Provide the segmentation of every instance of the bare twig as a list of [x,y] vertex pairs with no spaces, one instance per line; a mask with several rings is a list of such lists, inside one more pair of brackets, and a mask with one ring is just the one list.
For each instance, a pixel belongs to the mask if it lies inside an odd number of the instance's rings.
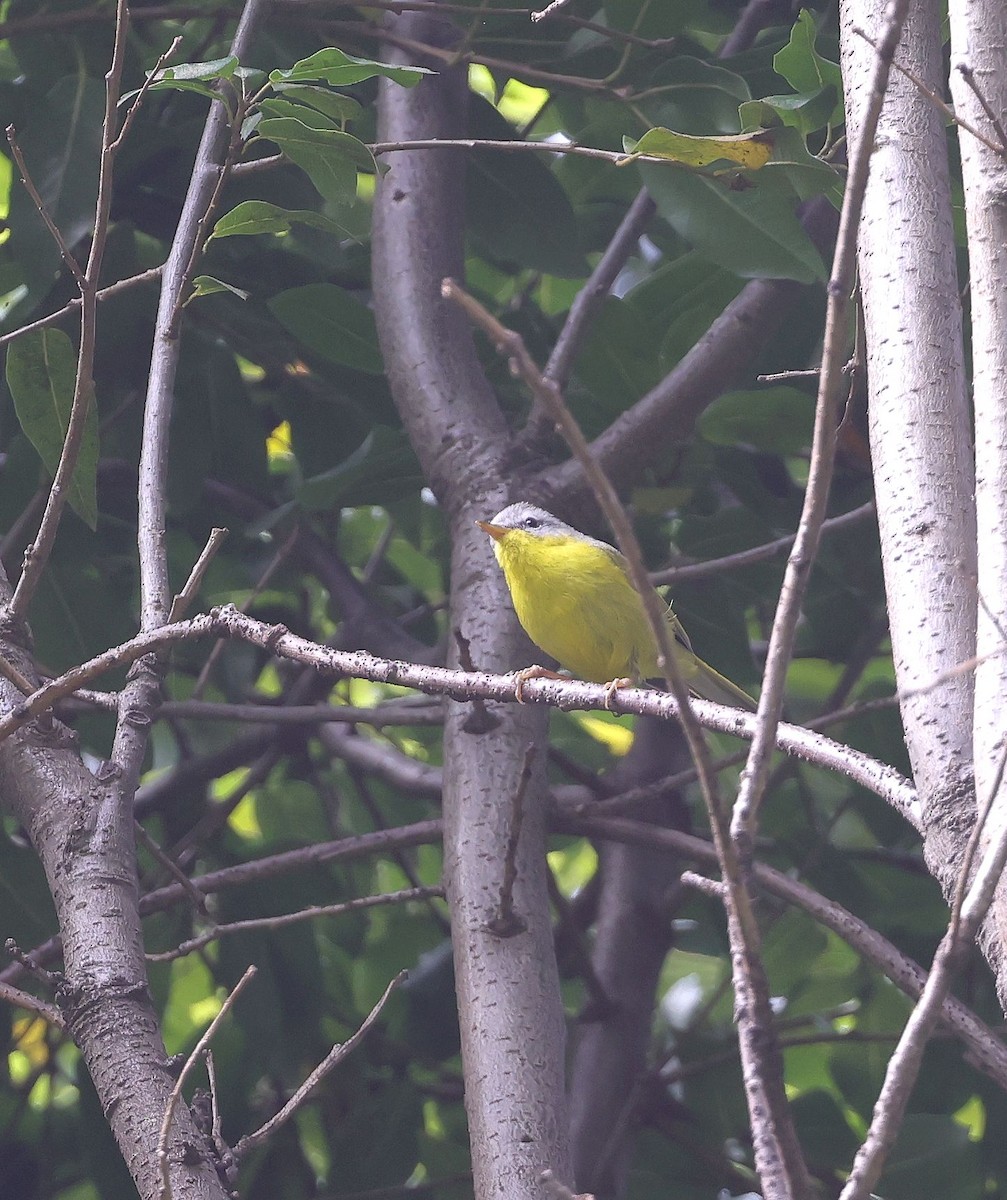
[[197,911],[206,912],[206,897],[194,884],[172,857],[166,853],[150,835],[139,821],[134,821],[134,827],[136,836],[158,863],[165,868],[172,877],[176,879],[190,897]]
[[[0,740],[88,682],[118,666],[126,665],[145,655],[198,637],[221,636],[238,638],[325,673],[397,684],[460,700],[475,698],[514,701],[515,675],[466,672],[378,658],[363,651],[338,651],[292,634],[283,627],[266,625],[228,605],[194,618],[139,635],[52,680],[0,720]],[[866,755],[799,726],[783,724],[777,729],[777,748],[854,780],[892,804],[918,828],[920,820],[914,788],[896,770]],[[529,679],[523,686],[525,702],[554,704],[558,707],[590,710],[607,708],[606,687],[574,680]],[[705,727],[743,737],[752,737],[758,718],[739,710],[693,698],[690,706]],[[674,697],[666,693],[642,688],[621,690],[619,701],[621,711],[675,720],[681,711]]]
[[[637,195],[591,274],[579,291],[571,306],[543,373],[546,378],[551,380],[562,390],[567,384],[571,368],[588,328],[656,210],[656,206],[646,189],[642,189]],[[529,426],[536,427],[544,414],[540,412],[530,418]]]
[[160,1128],[156,1152],[160,1175],[160,1200],[172,1200],[168,1146],[171,1123],[185,1083],[193,1067],[208,1046],[217,1029],[241,993],[257,972],[256,966],[250,965],[222,1004],[220,1009],[189,1055],[171,1092]]
[[[80,333],[73,398],[61,454],[35,540],[26,552],[22,571],[8,609],[9,619],[23,621],[52,549],[70,489],[85,431],[89,411],[94,402],[93,374],[96,331],[98,282],[103,262],[111,211],[116,113],[125,58],[126,38],[129,18],[126,0],[117,0],[114,44],[111,64],[105,78],[105,104],[93,235],[86,266],[83,272],[71,255],[67,261],[80,289]],[[51,225],[62,252],[64,244]]]
[[[927,972],[868,925],[840,905],[787,875],[756,862],[754,874],[759,887],[810,914],[814,920],[833,931],[910,997],[920,997],[928,980]],[[560,813],[554,827],[559,831],[659,848],[677,856],[715,865],[717,860],[714,847],[708,842],[675,830],[659,829],[642,822]],[[948,996],[943,1003],[942,1018],[967,1049],[968,1058],[1002,1087],[1007,1085],[1007,1048],[999,1037],[956,998]]]
[[314,1089],[332,1070],[350,1054],[363,1039],[380,1014],[391,995],[407,979],[407,971],[402,971],[390,981],[384,992],[356,1032],[346,1042],[335,1044],[329,1054],[311,1073],[290,1099],[273,1117],[257,1130],[241,1139],[234,1148],[234,1156],[238,1160],[278,1129],[290,1119]]
[[[277,549],[272,558],[240,607],[241,612],[247,612],[293,549],[300,536],[300,526],[295,525],[285,540]],[[200,671],[192,690],[191,697],[192,701],[199,701],[209,681],[212,672],[223,650],[223,642],[218,641],[212,648]]]
[[183,957],[223,937],[238,933],[260,930],[273,930],[316,918],[342,915],[374,907],[443,897],[443,888],[435,886],[420,886],[380,895],[360,897],[342,903],[323,906],[311,906],[294,912],[272,917],[248,919],[216,926],[168,951],[146,954],[147,960],[153,962],[167,962]]
[[[746,567],[771,559],[791,547],[796,540],[797,534],[789,534],[767,543],[720,558],[678,567],[671,567],[651,574],[651,580],[656,586],[669,585],[704,578],[727,571]],[[858,523],[875,515],[877,506],[873,500],[856,508],[824,521],[821,530],[823,535]]]
[[[168,446],[180,345],[175,320],[181,305],[208,209],[218,192],[222,171],[218,165],[234,145],[225,103],[214,102],[206,119],[189,184],[163,272],[155,326],[141,441],[138,484],[138,535],[141,630],[149,633],[165,623],[168,617],[171,593],[168,566],[166,528]],[[111,757],[120,771],[118,789],[120,796],[131,797],[138,783],[151,716],[158,702],[159,666],[153,659],[145,671],[132,672],[123,691]],[[268,0],[247,0],[231,42],[231,53],[241,60],[245,55]]]
[[[179,349],[175,318],[182,300],[205,215],[217,192],[221,174],[220,164],[230,145],[229,115],[223,102],[214,102],[207,118],[188,189],[163,274],[148,387],[139,471],[139,530],[142,630],[149,631],[164,623],[171,603],[165,538],[167,449]],[[265,6],[265,0],[247,0],[231,45],[231,53],[241,59],[245,54]]]
[[955,118],[959,123],[1001,158],[1007,157],[1007,134],[1001,120],[992,108],[975,80],[973,69],[966,63],[960,62],[955,67],[975,96],[994,129],[999,139],[999,145],[992,144],[979,133],[959,118]]
[[61,1029],[65,1027],[65,1023],[62,1012],[54,1005],[16,987],[6,983],[0,982],[0,1001],[36,1013],[52,1025]]
[[15,127],[9,124],[6,128],[6,137],[16,164],[22,184],[34,203],[39,214],[60,251],[60,254],[81,290],[86,286],[84,272],[51,215],[31,176],[24,159],[22,150],[18,142]]
[[[894,59],[891,65],[906,78],[949,120],[969,133],[994,153],[1001,157],[1007,156],[1007,146],[1002,129],[994,114],[988,108],[984,99],[976,92],[977,98],[989,117],[1001,139],[999,144],[993,142],[974,126],[958,114],[955,109],[933,90],[924,83],[914,71]],[[878,44],[864,29],[855,26],[852,30],[878,53]],[[957,68],[975,92],[974,84],[969,78],[968,69],[960,63]]]
[[112,144],[113,150],[117,150],[124,140],[147,94],[150,87],[156,80],[159,73],[173,56],[183,41],[183,36],[177,35],[169,46],[158,58],[153,68],[148,74],[123,119],[118,135]]
[[[63,308],[0,336],[0,348],[26,333],[56,324],[66,316],[78,310],[82,304],[79,296],[66,303]],[[96,300],[100,302],[143,283],[152,282],[160,277],[164,266],[158,266],[118,281],[99,290],[96,294]]]
[[177,594],[172,603],[168,618],[169,623],[182,619],[198,593],[206,572],[228,534],[228,529],[215,527],[211,531],[203,550],[196,561],[182,590]]
[[[361,707],[329,703],[313,705],[283,705],[272,702],[233,704],[189,700],[164,702],[157,712],[164,718],[239,722],[251,724],[278,725],[325,724],[329,723],[364,724],[377,728],[400,725],[437,726],[443,724],[443,709],[435,702],[424,697],[409,697],[371,707]],[[118,693],[80,689],[71,702],[114,712],[118,703]]]
[[531,12],[530,17],[533,22],[539,22],[551,16],[558,14],[559,10],[567,4],[570,0],[552,0],[545,8]]
[[690,169],[667,158],[643,153],[629,155],[624,151],[610,151],[571,141],[532,141],[517,139],[494,140],[490,139],[460,138],[447,139],[421,139],[398,142],[369,143],[368,147],[375,156],[401,151],[436,150],[445,148],[480,149],[520,153],[525,152],[580,156],[605,161],[617,166],[625,166],[631,163],[659,163],[667,167],[681,169]]
[[12,663],[0,653],[0,676],[7,679],[26,697],[32,695],[36,689],[34,684]]

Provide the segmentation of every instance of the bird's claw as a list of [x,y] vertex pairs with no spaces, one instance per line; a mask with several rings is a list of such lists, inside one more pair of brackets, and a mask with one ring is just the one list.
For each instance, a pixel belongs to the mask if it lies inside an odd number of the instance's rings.
[[605,696],[604,707],[611,712],[612,708],[612,701],[616,692],[620,689],[634,686],[636,682],[633,678],[627,677],[620,677],[610,681],[605,687]]
[[522,704],[526,703],[523,696],[523,688],[525,683],[532,679],[538,678],[561,679],[565,678],[561,674],[539,665],[533,665],[516,672],[515,700]]

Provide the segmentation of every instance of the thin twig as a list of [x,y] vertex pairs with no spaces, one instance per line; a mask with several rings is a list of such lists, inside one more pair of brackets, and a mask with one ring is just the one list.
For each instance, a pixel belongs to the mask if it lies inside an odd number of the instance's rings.
[[[243,612],[247,612],[262,592],[266,588],[276,572],[296,545],[300,536],[300,526],[296,524],[285,540],[277,549],[272,558],[239,608]],[[224,643],[219,640],[211,649],[199,673],[191,692],[191,699],[198,702],[203,694],[216,664],[223,651]]]
[[159,73],[165,66],[183,42],[183,35],[177,35],[169,46],[158,58],[153,68],[148,74],[132,103],[127,111],[118,134],[111,146],[113,150],[117,150],[123,142],[147,94],[150,87],[156,80]]
[[82,292],[86,286],[83,270],[52,217],[29,172],[17,139],[15,127],[11,124],[6,127],[6,137],[22,183],[32,200],[39,214],[56,244],[63,259]]
[[631,155],[623,151],[612,151],[585,145],[572,141],[530,141],[517,139],[495,140],[491,139],[457,138],[453,139],[420,139],[407,141],[369,143],[368,147],[375,156],[401,151],[436,150],[445,148],[482,149],[509,152],[528,152],[579,156],[602,160],[617,166],[624,166],[634,163],[658,163],[671,168],[689,169],[669,158],[644,153]]
[[[590,276],[578,291],[542,375],[553,381],[562,391],[566,386],[572,366],[590,323],[607,297],[616,278],[635,248],[656,210],[656,206],[646,189],[640,189]],[[535,416],[529,419],[529,426],[537,426],[537,420]]]
[[0,675],[11,683],[26,697],[31,696],[36,690],[36,686],[12,663],[0,653]]
[[160,865],[164,867],[172,877],[176,879],[190,897],[197,911],[206,912],[206,897],[194,884],[172,857],[165,852],[162,848],[148,833],[139,821],[134,821],[134,827],[135,833],[139,840]]
[[290,1119],[318,1084],[341,1062],[350,1054],[363,1039],[380,1014],[391,995],[407,979],[407,971],[401,971],[388,985],[381,997],[357,1030],[346,1042],[335,1044],[325,1059],[317,1066],[284,1106],[268,1121],[253,1133],[242,1138],[234,1148],[234,1157],[239,1160],[252,1149],[267,1138]]
[[[716,559],[665,569],[651,574],[651,580],[656,586],[669,585],[704,578],[727,571],[751,566],[775,557],[792,546],[797,538],[797,533],[783,536],[771,542]],[[823,522],[821,530],[822,535],[856,524],[875,515],[877,506],[873,500],[845,513],[840,514]]]
[[993,145],[960,119],[956,118],[958,122],[1001,158],[1007,157],[1007,134],[1001,121],[992,108],[976,82],[972,68],[967,63],[961,62],[956,65],[957,71],[961,74],[964,81],[973,93],[993,127],[1000,141],[999,146]]
[[65,1021],[62,1012],[54,1005],[16,987],[6,983],[0,982],[0,1001],[8,1004],[37,1014],[55,1027],[61,1029],[65,1028]]
[[[91,407],[95,404],[93,380],[97,314],[97,293],[110,221],[115,154],[114,141],[117,107],[124,65],[129,17],[126,0],[117,0],[115,31],[111,64],[105,78],[105,103],[93,234],[86,266],[83,271],[72,257],[67,259],[80,290],[80,332],[73,397],[61,454],[34,542],[26,551],[23,568],[8,609],[8,618],[17,622],[24,619],[52,550],[70,490]],[[62,249],[64,244],[51,226]],[[13,151],[16,142],[10,138]]]
[[[817,922],[836,934],[910,997],[916,998],[922,994],[928,978],[927,972],[876,931],[840,905],[787,875],[757,862],[753,871],[759,887],[789,904],[802,908]],[[676,830],[658,829],[643,822],[559,813],[554,825],[556,831],[656,848],[674,855],[716,865],[716,849],[708,842]],[[968,1058],[1002,1087],[1007,1086],[1007,1048],[999,1037],[956,998],[949,996],[944,1001],[942,1018],[967,1049]]]
[[419,886],[379,895],[360,897],[342,903],[323,906],[311,906],[294,912],[271,917],[248,919],[216,926],[168,951],[147,954],[146,959],[151,962],[168,962],[185,956],[223,937],[244,932],[263,930],[273,930],[316,918],[336,916],[375,907],[444,897],[444,889],[438,886]]
[[255,965],[250,965],[222,1004],[220,1009],[189,1055],[171,1092],[160,1127],[156,1154],[160,1175],[160,1200],[172,1200],[168,1146],[171,1123],[185,1083],[193,1067],[206,1048],[221,1023],[241,993],[257,972]]
[[[24,334],[59,323],[66,316],[78,310],[81,305],[81,297],[75,297],[59,310],[35,320],[10,332],[0,335],[0,348]],[[164,265],[155,267],[118,281],[99,290],[96,294],[96,300],[100,302],[113,297],[140,284],[152,282],[160,277]]]
[[[85,684],[112,669],[132,663],[141,657],[196,638],[221,636],[236,638],[324,673],[408,686],[425,693],[465,700],[474,698],[515,701],[515,674],[496,675],[484,672],[467,672],[379,658],[362,651],[339,651],[289,633],[283,626],[271,626],[239,612],[229,604],[199,616],[138,635],[76,667],[38,689],[25,702],[0,718],[0,741]],[[918,797],[912,785],[893,768],[861,752],[799,726],[782,723],[777,730],[777,746],[781,750],[850,778],[889,802],[919,829]],[[551,704],[563,708],[592,710],[609,708],[606,687],[574,680],[530,679],[522,686],[525,702]],[[752,737],[758,720],[751,713],[698,699],[691,700],[692,710],[706,728],[745,738]],[[642,688],[619,691],[620,710],[667,720],[679,718],[680,708],[672,694]]]
[[198,593],[205,574],[228,534],[227,528],[213,527],[203,550],[194,564],[184,587],[174,598],[168,617],[169,623],[182,619]]
[[[913,84],[947,119],[968,132],[994,153],[1001,157],[1007,156],[1007,141],[1001,140],[999,145],[991,141],[974,126],[958,114],[955,109],[940,96],[926,85],[912,70],[894,59],[891,65]],[[853,31],[878,53],[878,45],[862,27],[854,26]],[[986,111],[998,134],[1003,139],[1003,133],[994,115],[986,106],[984,99],[976,92],[977,98]],[[958,69],[969,83],[966,67],[959,63]]]
[[[166,621],[170,603],[166,542],[166,479],[170,419],[173,407],[174,385],[180,348],[174,324],[200,233],[202,220],[218,189],[221,161],[230,145],[229,115],[223,102],[213,102],[207,117],[188,188],[164,270],[156,323],[142,438],[138,488],[141,603],[141,628],[148,632]],[[245,54],[267,0],[248,0],[232,40],[231,53],[241,59]]]
[[[276,726],[337,723],[342,724],[365,724],[377,728],[402,725],[435,726],[443,724],[444,719],[442,707],[424,697],[412,697],[383,703],[373,707],[360,707],[338,704],[296,705],[285,706],[273,702],[263,703],[231,704],[189,700],[164,702],[158,709],[158,715],[165,718],[178,719],[225,721]],[[79,689],[72,703],[78,700],[87,706],[113,712],[118,708],[118,694]]]
[[[845,314],[855,269],[857,231],[867,183],[874,138],[885,94],[890,67],[908,8],[908,0],[893,0],[886,13],[886,23],[872,81],[872,89],[859,139],[852,151],[828,293],[825,334],[809,474],[798,533],[789,558],[773,624],[756,721],[756,729],[731,819],[731,840],[744,864],[750,863],[759,807],[770,772],[771,754],[782,713],[786,677],[802,603],[825,516],[834,461],[845,336]],[[788,1105],[782,1089],[782,1061],[771,1027],[762,1023],[761,1034],[770,1041],[770,1054],[781,1075],[772,1079],[773,1093],[780,1106],[767,1113],[771,1123],[756,1118],[761,1071],[754,1057],[760,1052],[757,1038],[749,1043],[747,1022],[741,1021],[739,1031],[746,1090],[748,1094],[757,1169],[768,1192],[787,1187],[786,1195],[805,1195],[811,1188],[790,1121],[781,1118]],[[791,1167],[781,1179],[778,1167]]]
[[545,8],[531,12],[530,17],[533,22],[539,22],[551,16],[558,14],[558,11],[567,4],[570,0],[552,0]]

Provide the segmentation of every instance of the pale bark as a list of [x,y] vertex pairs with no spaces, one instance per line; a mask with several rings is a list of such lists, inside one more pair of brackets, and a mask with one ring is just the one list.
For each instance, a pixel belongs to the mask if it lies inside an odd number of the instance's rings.
[[[0,743],[0,800],[27,832],[46,872],[62,936],[64,981],[57,998],[74,1041],[80,1049],[106,1117],[143,1200],[155,1200],[160,1190],[155,1150],[160,1126],[174,1082],[148,989],[139,914],[132,809],[119,803],[115,786],[93,776],[81,761],[72,732],[55,722],[49,730],[30,724]],[[172,1186],[175,1200],[224,1200],[226,1193],[205,1153],[205,1144],[185,1104],[178,1105],[168,1145]],[[13,643],[3,642],[1,653],[31,677],[32,663]],[[0,678],[0,709],[11,710],[23,699],[13,686]]]
[[[977,652],[981,659],[975,675],[976,700],[973,745],[977,796],[983,805],[996,789],[997,793],[986,836],[995,841],[1007,821],[1007,798],[1000,769],[1004,743],[1003,707],[1007,688],[1007,657],[1003,654],[1007,624],[1007,162],[966,129],[959,129],[967,224],[972,323],[973,389],[975,424],[978,609]],[[952,36],[951,87],[956,111],[974,128],[998,144],[1002,136],[982,109],[976,89],[999,118],[1007,117],[1007,11],[999,0],[952,0],[949,9]],[[992,912],[1001,945],[1007,938],[1007,900],[1001,887]],[[1002,1003],[1007,997],[1007,979],[1002,968],[997,977]],[[971,73],[976,88],[970,87],[961,69]]]
[[[865,319],[871,444],[893,653],[908,748],[923,809],[926,860],[948,894],[955,886],[964,842],[975,816],[972,758],[973,680],[965,665],[975,651],[975,530],[972,451],[943,115],[904,75],[893,71],[879,127],[859,238],[859,267]],[[848,0],[840,15],[848,129],[856,136],[875,50],[855,29],[876,37],[883,23],[883,0]],[[939,5],[932,0],[912,4],[896,59],[938,92],[941,88],[942,48]]]
[[[445,729],[445,880],[451,905],[456,981],[475,1192],[477,1199],[540,1197],[539,1173],[548,1168],[564,1181],[570,1178],[564,1075],[565,1032],[545,875],[545,753],[535,755],[526,784],[522,783],[528,746],[545,744],[546,713],[510,705],[474,709],[450,702]],[[511,439],[477,359],[464,316],[439,297],[442,277],[462,274],[462,155],[456,150],[397,154],[379,187],[375,213],[373,279],[379,334],[396,402],[431,485],[450,516],[453,550],[450,618],[454,659],[460,642],[470,646],[477,668],[508,669],[529,653],[509,609],[502,578],[473,520],[491,516],[508,500],[506,452]],[[378,137],[391,142],[463,133],[467,78],[464,68],[439,73],[409,92],[394,85],[382,87]],[[503,937],[489,927],[498,910],[517,794],[523,793],[524,821],[515,857],[514,908],[525,929]],[[440,42],[453,32],[424,15],[411,13],[394,24],[419,40]]]

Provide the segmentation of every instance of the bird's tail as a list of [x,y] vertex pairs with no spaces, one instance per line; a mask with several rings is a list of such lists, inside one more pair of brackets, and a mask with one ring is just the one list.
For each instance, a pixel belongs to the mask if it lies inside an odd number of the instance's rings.
[[704,699],[754,712],[757,707],[756,701],[745,691],[697,657],[695,661],[695,672],[688,680],[691,690]]

